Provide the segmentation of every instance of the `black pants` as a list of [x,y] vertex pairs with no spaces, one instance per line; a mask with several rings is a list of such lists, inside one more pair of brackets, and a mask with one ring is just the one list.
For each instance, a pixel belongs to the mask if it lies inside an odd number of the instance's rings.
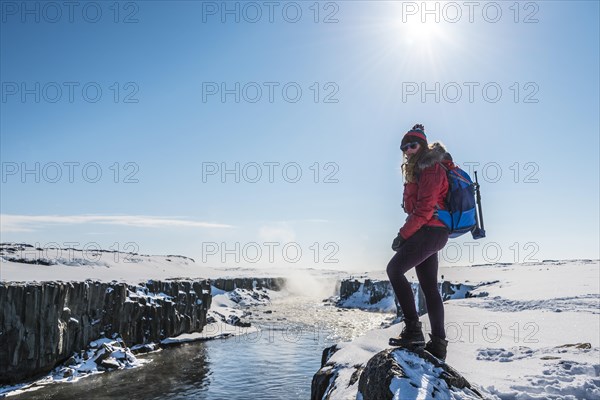
[[438,267],[438,251],[444,247],[448,240],[448,231],[442,228],[422,227],[404,243],[389,262],[387,268],[387,273],[406,320],[418,320],[418,315],[411,286],[404,274],[414,266],[422,290],[424,294],[429,318],[431,324],[432,334],[441,338],[445,338],[444,321],[444,311],[442,299],[438,289],[437,279]]

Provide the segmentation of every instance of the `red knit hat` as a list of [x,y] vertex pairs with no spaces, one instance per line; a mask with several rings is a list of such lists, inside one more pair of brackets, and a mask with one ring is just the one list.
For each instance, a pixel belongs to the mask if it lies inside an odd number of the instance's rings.
[[402,140],[402,144],[408,143],[415,138],[421,139],[423,141],[427,144],[427,140],[423,125],[421,124],[415,124],[412,129],[407,132],[404,136]]

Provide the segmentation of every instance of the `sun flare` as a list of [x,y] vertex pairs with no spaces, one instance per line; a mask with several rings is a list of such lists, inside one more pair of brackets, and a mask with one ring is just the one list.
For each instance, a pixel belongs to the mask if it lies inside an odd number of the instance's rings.
[[431,22],[424,22],[416,21],[414,22],[400,23],[401,27],[400,26],[401,33],[408,45],[426,45],[430,46],[442,39],[442,31],[439,23]]

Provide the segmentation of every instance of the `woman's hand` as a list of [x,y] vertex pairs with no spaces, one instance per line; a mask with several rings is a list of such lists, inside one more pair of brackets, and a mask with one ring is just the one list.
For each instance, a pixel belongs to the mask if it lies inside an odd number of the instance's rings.
[[405,241],[405,239],[398,233],[397,237],[393,240],[392,246],[391,246],[393,251],[398,251],[398,250],[402,245]]

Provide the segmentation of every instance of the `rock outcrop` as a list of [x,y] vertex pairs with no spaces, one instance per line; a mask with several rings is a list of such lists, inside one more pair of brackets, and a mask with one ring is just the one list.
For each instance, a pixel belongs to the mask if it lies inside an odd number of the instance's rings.
[[217,288],[226,291],[232,291],[237,288],[250,290],[259,289],[267,289],[277,291],[282,290],[285,285],[285,278],[219,278],[211,280],[211,284]]
[[323,352],[321,362],[321,367],[317,373],[313,377],[311,385],[311,400],[328,400],[331,393],[332,385],[336,376],[336,370],[333,364],[327,364],[330,358],[338,349],[336,344],[327,348]]
[[[365,309],[371,305],[376,304],[388,297],[392,297],[396,303],[398,316],[402,316],[399,306],[396,299],[390,282],[383,280],[376,280],[366,279],[362,280],[356,279],[345,279],[341,281],[338,306],[345,307],[349,299],[358,295],[364,300]],[[451,299],[470,297],[470,292],[477,286],[458,283],[453,283],[449,281],[443,281],[439,286],[443,301]],[[418,315],[424,315],[427,311],[425,298],[418,282],[412,282],[411,285],[415,299]],[[353,301],[351,307],[356,306]]]
[[[375,304],[390,296],[395,296],[391,285],[389,281],[381,280],[363,279],[365,280],[349,279],[345,279],[341,281],[340,290],[340,302],[342,303],[357,293],[361,294],[369,304]],[[413,290],[415,291],[416,286]]]
[[459,373],[447,364],[440,361],[426,352],[422,351],[411,351],[396,348],[383,350],[372,357],[363,368],[358,385],[358,391],[363,400],[390,400],[394,398],[414,398],[418,391],[419,397],[436,398],[450,398],[450,391],[456,392],[456,397],[466,399],[482,399],[482,395]]
[[14,383],[38,376],[47,372],[57,365],[88,346],[90,342],[99,338],[120,336],[127,346],[155,342],[184,333],[200,332],[206,324],[207,311],[211,303],[210,282],[206,280],[181,280],[177,281],[151,281],[137,285],[89,281],[81,282],[54,282],[32,283],[0,282],[0,384]]

